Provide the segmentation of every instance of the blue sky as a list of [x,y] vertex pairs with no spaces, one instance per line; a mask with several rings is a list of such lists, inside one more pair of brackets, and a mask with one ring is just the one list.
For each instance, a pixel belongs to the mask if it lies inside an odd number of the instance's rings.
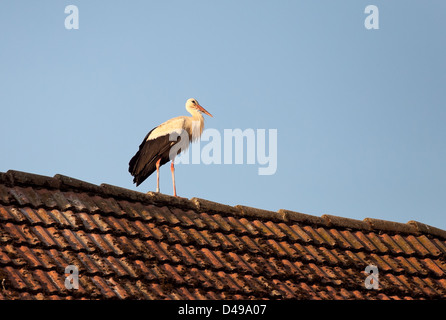
[[[12,169],[51,176],[58,173],[97,184],[106,183],[145,192],[155,189],[156,180],[154,175],[136,189],[128,172],[128,162],[149,130],[168,119],[187,114],[183,104],[190,97],[196,98],[215,118],[205,118],[207,129],[277,129],[277,172],[272,176],[258,176],[258,165],[178,165],[176,173],[178,195],[189,198],[198,197],[231,205],[241,204],[275,211],[282,208],[316,215],[329,214],[359,219],[368,217],[404,222],[415,220],[446,229],[446,35],[444,21],[446,2],[440,1],[377,1],[193,1],[19,1],[5,0],[0,3],[0,144],[1,148],[0,171]],[[371,3],[379,8],[379,30],[366,30],[364,8]],[[65,30],[65,6],[72,4],[79,8],[79,30]],[[161,168],[161,192],[172,194],[170,171],[167,165]]]

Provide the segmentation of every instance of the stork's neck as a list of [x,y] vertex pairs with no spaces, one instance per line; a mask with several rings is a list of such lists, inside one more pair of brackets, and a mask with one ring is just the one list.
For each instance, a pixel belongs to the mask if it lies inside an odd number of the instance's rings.
[[192,137],[193,141],[194,141],[200,137],[203,131],[204,127],[204,119],[203,115],[199,111],[192,109],[187,111],[192,115]]
[[190,110],[188,110],[192,116],[193,120],[196,121],[200,121],[200,123],[203,123],[204,122],[204,118],[202,114],[200,114],[202,113],[196,110],[192,109]]

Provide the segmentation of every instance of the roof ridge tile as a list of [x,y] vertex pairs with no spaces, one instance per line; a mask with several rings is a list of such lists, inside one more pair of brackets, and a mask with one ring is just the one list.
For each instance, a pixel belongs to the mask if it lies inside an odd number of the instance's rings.
[[354,229],[371,231],[371,225],[366,222],[366,221],[349,218],[336,216],[327,214],[325,214],[320,217],[326,221],[328,227],[335,227],[350,228]]
[[221,214],[223,213],[226,215],[238,215],[240,212],[240,210],[232,206],[227,205],[199,198],[194,197],[189,200],[195,205],[196,209],[200,212],[213,213]]
[[119,198],[128,200],[129,199],[135,201],[152,204],[151,197],[148,197],[146,193],[144,193],[125,188],[104,183],[103,183],[99,186],[102,190],[101,194],[102,194],[113,197],[117,197]]
[[293,211],[285,209],[281,209],[276,212],[242,205],[231,206],[207,200],[194,197],[190,199],[170,196],[165,194],[152,192],[144,193],[104,183],[99,186],[88,182],[60,174],[50,177],[42,175],[15,170],[9,170],[5,173],[0,171],[0,184],[8,185],[33,186],[43,188],[60,189],[73,189],[78,191],[94,193],[104,196],[117,197],[123,199],[128,199],[146,204],[165,205],[175,206],[184,209],[196,210],[203,212],[222,213],[226,215],[234,215],[244,217],[251,217],[269,219],[276,221],[293,222],[300,222],[312,225],[319,225],[327,227],[335,227],[350,228],[369,231],[378,230],[393,232],[399,232],[407,234],[427,234],[440,237],[446,240],[446,230],[439,229],[413,220],[403,223],[372,218],[365,218],[363,221],[354,219],[325,214],[320,217]]
[[6,173],[0,172],[0,184],[4,184],[9,183],[8,177]]
[[372,229],[385,231],[402,233],[407,234],[419,234],[419,232],[416,228],[416,227],[410,224],[403,223],[385,220],[373,218],[365,218],[364,221],[369,224]]
[[8,170],[4,175],[4,177],[0,181],[0,183],[3,179],[6,183],[13,185],[31,185],[41,187],[60,188],[60,182],[53,178],[46,176],[14,170]]
[[300,222],[307,224],[314,225],[320,225],[327,226],[326,222],[323,218],[316,216],[302,213],[285,209],[281,209],[277,211],[283,216],[283,220],[285,221]]
[[239,214],[243,217],[247,217],[262,218],[269,219],[277,221],[287,221],[286,214],[280,211],[276,212],[268,210],[251,207],[242,205],[236,205],[235,208],[239,209]]
[[173,206],[183,209],[192,209],[190,210],[196,209],[196,207],[194,203],[190,200],[186,198],[176,196],[172,196],[165,194],[161,194],[163,193],[149,191],[146,195],[146,196],[153,204],[157,205],[168,206],[166,205]]
[[444,230],[425,224],[417,221],[411,220],[407,222],[407,224],[413,226],[419,233],[428,234],[435,236],[442,237],[440,238],[446,239],[446,230]]
[[54,180],[58,181],[60,185],[60,189],[71,189],[80,190],[85,192],[98,193],[102,194],[102,190],[100,186],[81,180],[60,174],[56,174],[53,178]]

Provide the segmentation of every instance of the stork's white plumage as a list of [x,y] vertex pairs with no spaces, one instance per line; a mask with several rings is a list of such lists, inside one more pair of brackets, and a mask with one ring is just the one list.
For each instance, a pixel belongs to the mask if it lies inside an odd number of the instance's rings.
[[139,150],[129,162],[129,171],[134,178],[133,181],[138,186],[156,170],[157,172],[157,187],[156,191],[159,192],[159,167],[170,161],[171,161],[171,168],[173,184],[173,192],[176,197],[176,191],[174,171],[174,159],[177,154],[176,152],[172,153],[171,151],[182,139],[173,140],[172,136],[181,136],[185,131],[189,138],[188,143],[182,145],[178,152],[184,151],[188,147],[189,143],[200,138],[204,127],[204,119],[202,113],[213,116],[201,106],[196,99],[191,98],[186,101],[186,110],[193,116],[182,116],[170,119],[153,129],[148,133],[139,147]]

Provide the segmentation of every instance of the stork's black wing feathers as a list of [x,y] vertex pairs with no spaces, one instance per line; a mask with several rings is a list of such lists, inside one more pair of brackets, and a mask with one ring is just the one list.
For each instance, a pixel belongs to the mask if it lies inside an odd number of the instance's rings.
[[169,154],[171,147],[179,141],[170,141],[169,134],[155,138],[157,139],[147,140],[150,134],[155,129],[152,129],[146,136],[140,145],[137,153],[132,158],[129,163],[129,172],[134,177],[133,181],[137,186],[139,185],[156,170],[156,162],[161,158],[160,165],[161,166],[170,161]]

